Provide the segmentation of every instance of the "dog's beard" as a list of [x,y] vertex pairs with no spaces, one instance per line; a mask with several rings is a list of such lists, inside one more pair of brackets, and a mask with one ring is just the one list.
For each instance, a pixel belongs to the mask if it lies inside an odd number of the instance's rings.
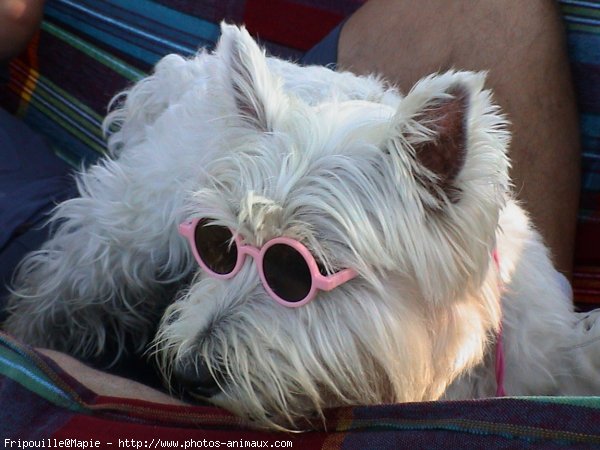
[[[313,302],[298,309],[285,308],[275,303],[265,292],[252,266],[248,264],[233,280],[221,281],[199,275],[193,284],[167,311],[155,340],[154,349],[165,382],[174,388],[177,384],[174,374],[178,368],[189,363],[209,367],[220,391],[209,398],[200,397],[250,420],[259,426],[290,429],[312,428],[325,418],[327,408],[354,405],[362,405],[438,399],[463,367],[473,365],[473,360],[482,350],[475,351],[456,369],[456,351],[462,338],[452,328],[453,318],[437,316],[438,320],[447,324],[435,335],[431,332],[437,328],[426,315],[427,309],[374,290],[366,284],[355,283],[318,296]],[[485,329],[475,339],[485,340]],[[398,292],[397,287],[388,292]]]

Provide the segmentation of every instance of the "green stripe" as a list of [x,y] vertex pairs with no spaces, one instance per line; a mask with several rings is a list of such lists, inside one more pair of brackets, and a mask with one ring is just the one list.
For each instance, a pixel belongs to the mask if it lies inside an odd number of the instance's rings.
[[579,443],[600,444],[600,435],[560,430],[551,430],[546,428],[524,425],[518,425],[507,423],[482,421],[478,420],[458,419],[449,418],[445,419],[424,419],[388,421],[384,419],[374,418],[376,419],[356,419],[344,431],[354,431],[395,430],[402,431],[445,430],[469,434],[498,436],[507,439],[520,439],[532,443],[536,441],[546,441],[550,440],[568,443]]
[[101,124],[103,117],[84,103],[81,102],[74,97],[66,91],[55,84],[45,77],[40,75],[37,83],[46,86],[48,90],[54,91],[60,98],[65,98],[67,103],[70,103],[90,116]]
[[520,399],[534,401],[544,403],[550,403],[572,405],[572,406],[593,408],[596,409],[600,409],[600,397],[596,397],[592,396],[588,397],[544,397],[531,396],[529,397],[523,397]]
[[61,146],[60,147],[55,145],[50,144],[51,149],[57,156],[68,164],[75,169],[79,170],[82,166],[82,160],[81,155],[75,152],[70,152],[66,150]]
[[[24,88],[30,83],[26,80],[19,89],[22,101],[25,102],[24,94],[31,98],[37,96],[47,98],[52,104],[61,103],[65,104],[63,109],[72,110],[74,114],[68,114],[80,122],[79,118],[80,114],[82,118],[81,122],[91,124],[88,128],[91,131],[99,128],[98,125],[102,123],[103,117],[84,103],[81,102],[60,87],[49,80],[48,78],[37,73],[35,79],[34,86],[31,92]],[[25,79],[31,78],[27,71],[17,65],[13,65],[12,69],[19,72]],[[91,117],[83,119],[85,114]],[[23,117],[23,112],[18,117]],[[61,102],[62,98],[65,101]]]
[[31,100],[30,107],[34,107],[40,111],[54,122],[60,125],[61,127],[69,132],[88,147],[99,154],[104,154],[105,150],[104,146],[100,145],[59,116],[54,114],[34,96]]
[[32,98],[32,103],[34,98],[38,98],[43,99],[72,120],[93,135],[99,138],[102,144],[96,144],[103,146],[103,135],[100,127],[101,119],[99,115],[94,114],[94,119],[99,121],[95,123],[91,122],[86,118],[78,113],[78,111],[69,107],[69,104],[61,101],[42,89],[36,89]]
[[0,364],[0,373],[20,384],[25,388],[50,402],[55,405],[74,411],[85,411],[85,408],[61,390],[57,388],[51,380],[29,359],[3,346],[0,346],[0,358],[7,360],[16,367],[12,367],[6,364]]
[[569,5],[562,5],[562,10],[563,14],[570,14],[580,16],[584,18],[600,18],[600,10],[595,9],[591,8],[580,7]]
[[567,29],[570,31],[574,31],[583,32],[591,34],[596,34],[596,35],[600,34],[600,27],[598,26],[593,26],[581,24],[576,24],[569,22],[567,22]]
[[114,57],[68,32],[45,20],[42,24],[42,29],[64,41],[69,45],[79,50],[126,78],[132,81],[137,81],[145,75],[143,72],[127,64],[123,61]]

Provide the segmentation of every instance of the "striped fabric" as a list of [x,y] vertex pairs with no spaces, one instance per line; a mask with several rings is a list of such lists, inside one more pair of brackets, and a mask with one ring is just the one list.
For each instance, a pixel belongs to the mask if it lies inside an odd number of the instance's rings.
[[576,247],[576,264],[573,285],[576,300],[581,303],[600,303],[600,0],[560,0],[567,31],[569,51],[572,63],[572,71],[576,87],[580,117],[582,149],[582,191]]
[[[190,55],[200,46],[211,48],[217,40],[220,20],[246,24],[251,33],[260,39],[272,54],[296,60],[324,36],[338,23],[360,6],[365,0],[198,0],[47,0],[42,29],[25,54],[11,63],[8,86],[0,88],[0,105],[17,114],[35,129],[47,136],[56,152],[75,166],[92,163],[105,151],[100,125],[108,104],[113,95],[127,87],[150,71],[153,64],[163,55],[174,52]],[[600,4],[597,0],[559,0],[566,22],[574,77],[577,85],[581,120],[584,166],[582,199],[579,221],[574,285],[576,301],[587,303],[600,303]]]
[[205,439],[203,449],[219,442],[221,447],[266,442],[267,447],[282,446],[299,449],[343,449],[454,448],[500,448],[587,449],[600,448],[600,398],[507,398],[473,401],[417,403],[336,409],[329,411],[323,430],[303,433],[289,433],[258,431],[245,422],[218,408],[169,406],[129,399],[98,396],[67,375],[51,361],[0,332],[0,415],[0,438],[16,440],[12,448],[17,448],[18,439],[28,440],[51,439],[51,445],[62,440],[83,441],[99,441],[101,448],[163,448],[167,445],[181,448],[201,445]]
[[105,152],[100,125],[110,99],[117,93],[144,76],[161,57],[169,53],[194,54],[199,47],[212,48],[219,36],[219,21],[246,23],[250,32],[257,36],[272,54],[297,59],[321,39],[348,14],[360,6],[363,0],[346,0],[328,1],[325,6],[317,0],[246,0],[229,0],[193,2],[177,0],[47,0],[41,31],[24,56],[11,62],[8,88],[0,91],[0,104],[19,115],[31,126],[49,137],[56,152],[75,166],[94,161]]

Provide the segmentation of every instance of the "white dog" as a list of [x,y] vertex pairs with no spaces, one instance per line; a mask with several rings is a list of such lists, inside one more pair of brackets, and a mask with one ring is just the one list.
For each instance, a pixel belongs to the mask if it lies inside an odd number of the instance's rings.
[[597,314],[576,315],[540,238],[510,192],[507,152],[509,140],[506,121],[483,88],[485,75],[455,71],[422,79],[405,97],[376,77],[360,77],[319,67],[303,67],[265,56],[245,30],[223,25],[221,40],[214,54],[203,52],[188,60],[172,55],[163,58],[151,75],[120,97],[106,122],[111,156],[78,176],[80,197],[57,206],[54,216],[55,232],[42,249],[28,256],[18,270],[7,329],[29,343],[87,357],[114,348],[117,358],[150,349],[156,356],[167,384],[179,383],[194,397],[206,399],[266,426],[302,428],[333,406],[494,396],[505,390],[508,395],[600,395],[600,326],[595,325]]

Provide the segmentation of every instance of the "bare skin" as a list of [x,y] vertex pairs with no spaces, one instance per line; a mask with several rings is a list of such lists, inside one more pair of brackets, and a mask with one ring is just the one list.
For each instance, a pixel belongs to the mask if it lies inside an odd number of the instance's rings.
[[551,250],[556,267],[570,279],[572,269],[576,219],[580,184],[580,151],[576,109],[563,28],[556,2],[551,0],[516,0],[488,1],[454,0],[450,2],[438,0],[370,0],[347,21],[340,36],[338,60],[341,68],[359,73],[380,73],[394,82],[405,92],[420,78],[431,73],[451,69],[488,70],[488,86],[494,90],[496,100],[510,119],[513,137],[510,152],[513,163],[512,174],[516,191]]
[[2,0],[0,3],[0,61],[8,59],[16,55],[23,50],[38,28],[40,22],[42,17],[44,0]]
[[58,352],[46,349],[36,349],[41,353],[52,359],[55,362],[67,373],[89,389],[99,395],[132,399],[138,399],[156,403],[185,406],[185,403],[166,394],[134,381],[96,370],[63,353]]

